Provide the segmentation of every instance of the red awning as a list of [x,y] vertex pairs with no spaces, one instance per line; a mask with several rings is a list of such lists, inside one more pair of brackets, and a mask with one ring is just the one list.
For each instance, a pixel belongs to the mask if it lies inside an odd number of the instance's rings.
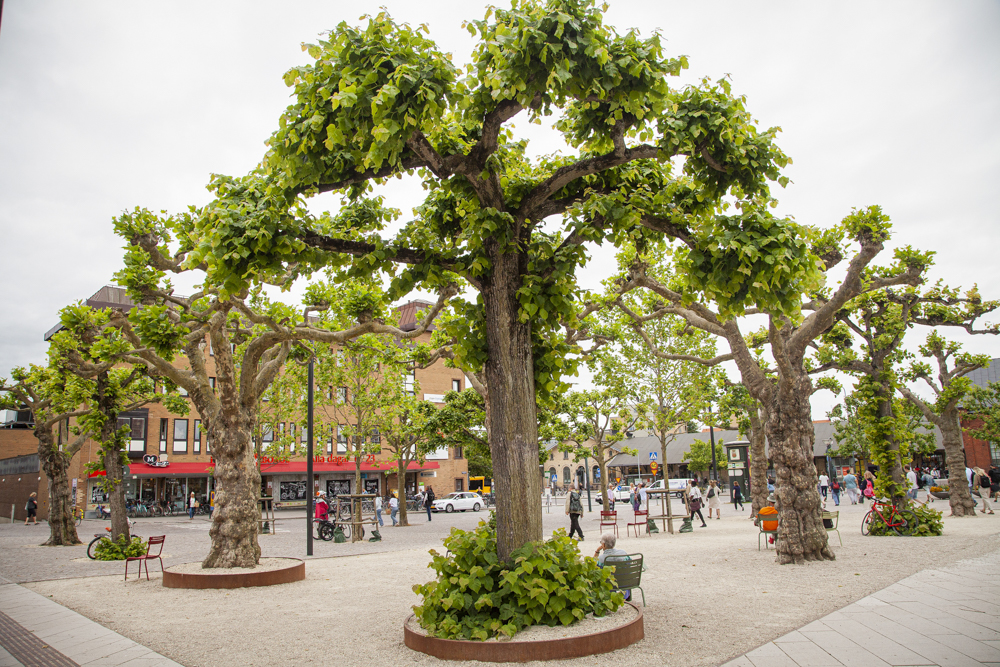
[[[166,467],[151,466],[142,462],[129,463],[129,475],[156,476],[207,476],[213,464],[208,462],[171,462]],[[279,463],[264,463],[261,468],[262,475],[290,474],[305,473],[307,463],[303,461],[291,461]],[[355,464],[351,463],[313,462],[314,474],[334,472],[355,472]],[[361,472],[377,472],[384,471],[391,474],[396,471],[398,466],[393,462],[384,462],[380,463],[362,463]],[[422,465],[416,462],[410,462],[407,471],[432,470],[441,467],[435,462],[426,462]],[[106,476],[104,471],[88,474],[88,477]]]

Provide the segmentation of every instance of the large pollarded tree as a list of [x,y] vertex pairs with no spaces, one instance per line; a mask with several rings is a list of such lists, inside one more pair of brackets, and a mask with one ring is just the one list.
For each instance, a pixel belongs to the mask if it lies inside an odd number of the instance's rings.
[[[406,331],[380,320],[385,308],[381,292],[368,283],[316,283],[307,287],[302,312],[281,303],[258,301],[256,309],[248,305],[249,290],[231,291],[211,281],[208,264],[193,260],[194,248],[211,243],[193,228],[192,215],[164,217],[139,208],[115,219],[116,232],[127,240],[124,269],[116,275],[139,306],[127,314],[117,311],[110,321],[135,349],[125,360],[146,366],[150,372],[186,389],[202,420],[215,463],[214,476],[217,486],[211,531],[211,546],[202,567],[255,567],[260,557],[258,534],[260,477],[252,436],[258,421],[261,398],[283,367],[294,344],[304,341],[338,346],[365,334],[386,334],[405,341],[422,335],[455,289],[443,284],[437,304],[427,310],[413,329]],[[189,296],[177,295],[168,277],[189,272],[205,277],[201,289]],[[353,325],[341,329],[323,316],[334,301],[352,317]],[[280,281],[281,275],[268,273],[268,278]],[[229,216],[240,216],[240,210],[230,209]],[[208,359],[214,358],[214,372]],[[185,361],[174,361],[181,354]]]
[[[680,316],[692,325],[726,340],[748,393],[762,405],[768,418],[764,426],[775,471],[779,518],[779,538],[776,545],[778,563],[834,559],[822,518],[813,453],[815,436],[809,399],[820,383],[814,384],[810,376],[817,366],[811,353],[817,346],[815,341],[835,324],[838,313],[855,297],[896,285],[919,285],[926,257],[918,253],[898,251],[900,261],[889,271],[872,274],[865,270],[883,249],[891,230],[889,219],[875,206],[849,214],[837,228],[822,234],[817,230],[802,230],[796,250],[804,255],[802,264],[812,264],[821,275],[844,260],[844,238],[852,240],[858,245],[838,286],[820,288],[813,273],[776,298],[744,310],[742,314],[766,316],[767,330],[745,336],[733,311],[717,293],[712,301],[705,300],[705,292],[692,289],[692,282],[699,280],[698,267],[685,258],[680,263],[687,272],[665,273],[641,255],[630,265],[618,291],[634,286],[649,289],[662,300],[651,313],[637,313],[616,297],[617,305],[638,326],[656,316]],[[774,242],[768,237],[740,231],[721,246],[721,252],[757,255]],[[774,368],[768,368],[753,349],[766,342]],[[782,266],[772,271],[771,279],[785,270]],[[692,246],[691,256],[699,251]],[[704,360],[708,366],[716,360]]]
[[[360,28],[340,23],[323,41],[305,47],[314,62],[288,70],[284,80],[295,92],[259,168],[242,178],[215,177],[216,198],[196,221],[206,242],[193,250],[195,262],[205,261],[218,282],[235,292],[262,273],[327,265],[347,266],[355,274],[387,273],[393,296],[461,277],[477,296],[454,302],[459,316],[441,325],[450,337],[456,365],[481,376],[486,392],[486,416],[497,494],[497,538],[500,557],[542,536],[535,405],[560,389],[581,330],[578,270],[588,263],[588,245],[681,239],[702,287],[737,313],[747,304],[788,305],[814,267],[797,248],[801,243],[798,227],[767,215],[768,181],[778,180],[787,157],[772,143],[777,130],[760,131],[727,81],[672,88],[668,80],[688,65],[686,59],[665,57],[659,34],[619,33],[605,25],[593,0],[526,0],[467,25],[478,41],[467,77],[421,30],[395,23],[383,12]],[[411,221],[386,231],[393,214],[365,195],[390,179],[417,172],[427,193]],[[556,114],[555,134],[569,146],[563,153],[533,159],[509,123],[519,116],[529,123]],[[304,214],[304,199],[327,191],[344,195],[344,207],[337,216]],[[753,254],[739,252],[741,231],[772,241]],[[739,209],[735,215],[721,215],[734,201]]]

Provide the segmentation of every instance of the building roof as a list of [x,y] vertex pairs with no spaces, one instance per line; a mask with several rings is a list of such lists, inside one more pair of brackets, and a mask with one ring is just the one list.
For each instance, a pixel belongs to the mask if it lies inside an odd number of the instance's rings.
[[993,358],[987,367],[976,369],[966,376],[976,385],[984,388],[993,383],[1000,382],[1000,358]]
[[[609,466],[624,466],[649,465],[649,453],[655,451],[659,457],[661,450],[659,439],[651,435],[639,435],[621,442],[621,446],[637,449],[638,455],[619,454],[609,462]],[[684,462],[683,457],[689,450],[693,441],[700,440],[706,443],[710,442],[710,434],[707,429],[700,432],[679,434],[667,446],[667,464],[680,464]],[[828,420],[813,421],[815,438],[813,449],[814,457],[826,456],[828,448],[835,449],[837,445],[833,424]],[[717,445],[736,442],[747,442],[736,430],[727,430],[715,429],[715,440]],[[939,430],[935,427],[934,431],[938,448],[941,448],[942,438]],[[658,461],[659,465],[663,465],[664,461]]]

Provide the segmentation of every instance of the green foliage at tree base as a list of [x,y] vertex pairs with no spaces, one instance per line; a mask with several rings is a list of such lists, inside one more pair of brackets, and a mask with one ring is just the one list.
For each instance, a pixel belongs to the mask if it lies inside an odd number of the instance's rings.
[[522,629],[535,624],[569,625],[584,618],[589,612],[600,617],[616,610],[624,603],[622,592],[613,592],[612,568],[601,568],[593,558],[581,558],[574,541],[561,529],[548,541],[530,543],[513,552],[510,563],[501,562],[497,555],[495,528],[490,521],[470,532],[454,529],[444,543],[449,552],[443,556],[432,550],[433,560],[431,567],[437,572],[437,579],[412,589],[423,598],[423,603],[413,607],[417,620],[426,631],[439,638],[485,640],[500,634],[510,637]]
[[145,555],[147,551],[147,544],[138,537],[132,537],[130,541],[125,540],[124,535],[120,535],[117,541],[109,538],[104,538],[100,540],[95,548],[96,560],[108,561],[119,560],[125,560],[126,558],[137,557]]
[[943,534],[943,515],[941,511],[922,505],[916,505],[911,508],[919,520],[919,525],[917,531],[911,534],[915,536],[939,536]]
[[[875,515],[869,527],[869,535],[876,536],[892,535],[917,536],[935,536],[943,534],[943,521],[941,512],[922,505],[912,504],[900,510],[909,525],[905,527],[898,527],[898,534],[895,529],[890,528]],[[888,508],[882,510],[883,515],[888,517]]]

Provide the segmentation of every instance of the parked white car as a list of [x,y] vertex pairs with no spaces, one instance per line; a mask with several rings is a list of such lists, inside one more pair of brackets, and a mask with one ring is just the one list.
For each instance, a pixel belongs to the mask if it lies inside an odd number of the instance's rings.
[[[681,497],[689,485],[692,480],[688,478],[669,479],[669,489],[671,497]],[[659,480],[649,487],[649,490],[662,490],[664,487],[664,480]]]
[[456,511],[462,511],[471,510],[477,513],[483,505],[483,498],[476,493],[468,492],[454,492],[444,497],[435,500],[433,507],[433,511],[437,512],[442,511],[449,513]]

